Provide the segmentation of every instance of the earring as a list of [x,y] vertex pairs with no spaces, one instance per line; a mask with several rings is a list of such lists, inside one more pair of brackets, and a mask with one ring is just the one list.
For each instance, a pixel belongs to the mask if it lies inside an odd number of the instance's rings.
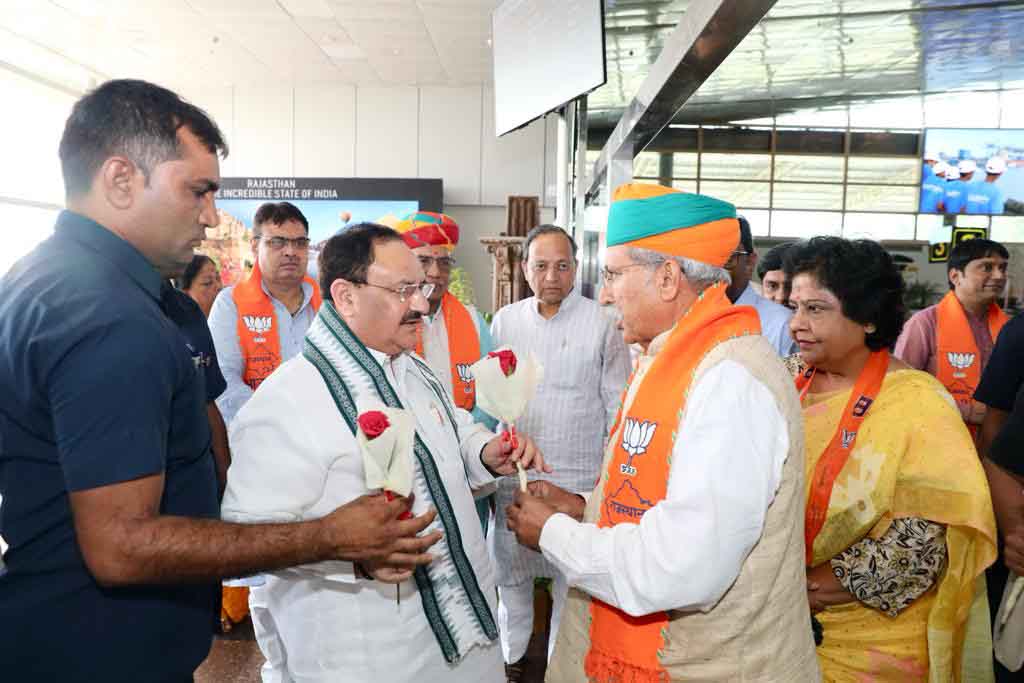
[[866,334],[873,334],[875,333],[877,329],[875,325],[873,324],[869,324],[864,327]]

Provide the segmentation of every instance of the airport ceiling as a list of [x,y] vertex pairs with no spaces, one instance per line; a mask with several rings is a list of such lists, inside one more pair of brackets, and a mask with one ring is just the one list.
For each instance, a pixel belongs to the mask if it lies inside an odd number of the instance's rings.
[[[995,2],[972,0],[780,0],[688,102],[675,120],[680,123],[733,121],[805,109],[815,109],[884,97],[964,90],[1024,89],[1024,2]],[[608,83],[590,95],[588,103],[592,125],[612,127],[660,52],[662,43],[685,11],[690,0],[606,0],[606,43]]]
[[[92,82],[111,77],[139,76],[178,86],[205,87],[257,82],[350,83],[369,85],[476,85],[491,82],[490,15],[499,0],[0,0],[0,61],[81,92]],[[780,0],[676,116],[679,123],[729,121],[905,94],[1024,87],[1024,1],[946,0]],[[692,0],[606,0],[608,83],[589,96],[591,123],[612,127]]]

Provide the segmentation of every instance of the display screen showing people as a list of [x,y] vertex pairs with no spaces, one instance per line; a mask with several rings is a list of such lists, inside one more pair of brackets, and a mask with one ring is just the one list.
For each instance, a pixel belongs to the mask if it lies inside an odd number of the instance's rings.
[[994,215],[1024,215],[1024,130],[1012,129],[927,129],[925,135],[924,156],[920,183],[919,212],[924,213]]

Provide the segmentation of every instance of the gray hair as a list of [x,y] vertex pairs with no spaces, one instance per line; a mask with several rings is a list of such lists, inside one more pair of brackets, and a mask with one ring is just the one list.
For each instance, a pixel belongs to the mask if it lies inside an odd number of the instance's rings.
[[673,256],[650,250],[632,246],[629,251],[629,256],[635,263],[654,266],[670,260],[678,264],[685,278],[698,294],[717,283],[731,284],[731,278],[727,270],[702,262],[679,256]]

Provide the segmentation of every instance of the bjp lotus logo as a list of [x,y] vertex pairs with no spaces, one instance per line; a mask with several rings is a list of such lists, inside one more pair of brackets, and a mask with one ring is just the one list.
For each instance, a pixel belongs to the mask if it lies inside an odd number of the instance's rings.
[[460,381],[467,384],[474,381],[474,378],[470,368],[470,364],[456,364],[456,370]]
[[967,376],[963,371],[970,367],[974,362],[977,354],[964,352],[960,353],[952,352],[947,352],[947,360],[954,369],[954,377],[959,378],[963,378]]
[[266,340],[262,335],[266,334],[272,328],[273,320],[273,316],[243,316],[243,321],[249,331],[260,336],[254,337],[254,342],[261,343]]
[[629,456],[625,464],[620,465],[620,473],[630,476],[636,475],[636,468],[631,464],[634,457],[644,454],[652,439],[657,426],[656,422],[642,421],[632,418],[626,418],[622,433],[622,447]]

